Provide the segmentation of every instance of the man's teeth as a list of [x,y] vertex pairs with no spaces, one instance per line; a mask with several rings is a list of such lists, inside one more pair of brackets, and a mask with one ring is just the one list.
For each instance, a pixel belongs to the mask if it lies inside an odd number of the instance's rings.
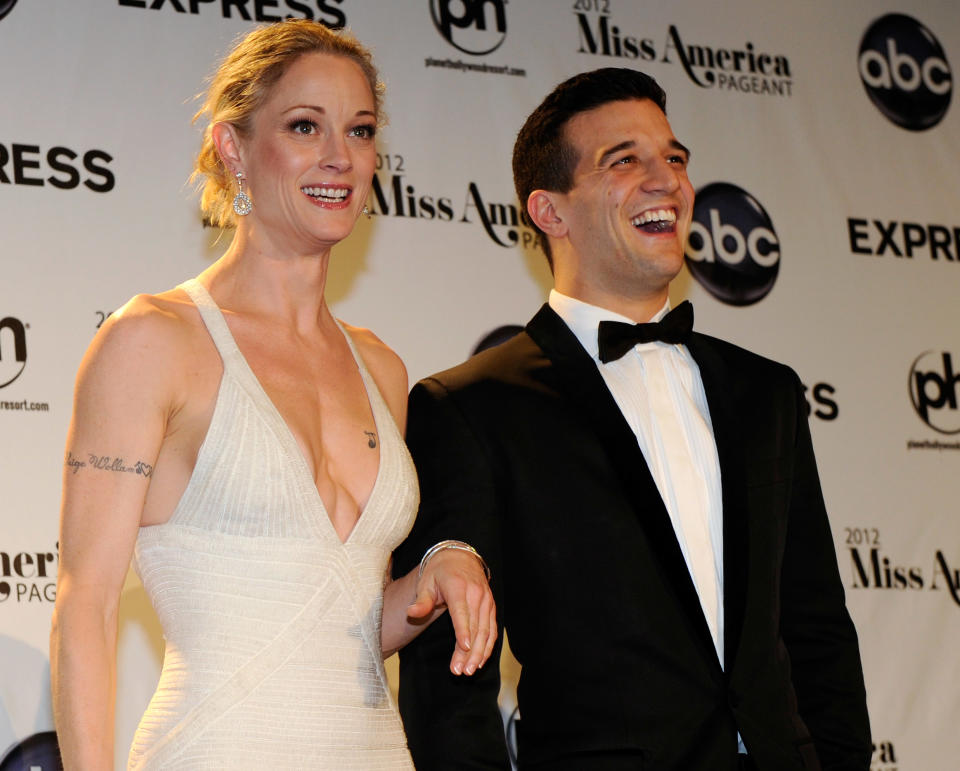
[[654,222],[676,223],[677,217],[676,212],[671,209],[662,209],[658,210],[648,210],[631,220],[631,224],[638,227]]
[[309,196],[317,198],[327,202],[340,202],[346,199],[350,191],[348,188],[320,187],[303,187],[302,191]]

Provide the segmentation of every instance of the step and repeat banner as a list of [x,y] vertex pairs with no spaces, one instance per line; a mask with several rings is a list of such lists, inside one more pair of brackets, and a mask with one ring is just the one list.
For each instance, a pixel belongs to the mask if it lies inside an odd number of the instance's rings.
[[[690,175],[699,193],[685,271],[675,283],[672,300],[692,299],[699,328],[794,366],[805,383],[815,444],[849,605],[861,637],[875,745],[873,770],[932,771],[957,768],[960,707],[960,520],[957,503],[960,486],[960,121],[953,70],[960,62],[960,15],[953,0],[812,0],[805,2],[670,0],[0,0],[0,769],[53,768],[48,633],[56,586],[59,491],[74,375],[82,354],[105,317],[136,293],[162,291],[203,270],[227,246],[229,235],[202,228],[195,193],[187,181],[200,132],[190,124],[205,78],[236,37],[258,24],[300,17],[349,28],[373,49],[387,87],[388,124],[381,135],[370,217],[334,253],[327,298],[340,318],[372,329],[403,357],[413,380],[461,361],[494,329],[525,323],[547,297],[550,272],[514,195],[509,163],[513,140],[526,115],[557,82],[579,71],[605,66],[643,68],[665,87],[674,132],[693,152]],[[138,582],[130,576],[122,597],[117,708],[117,766],[122,768],[134,729],[156,683],[163,650],[162,634]],[[517,665],[505,664],[504,714],[511,715]]]

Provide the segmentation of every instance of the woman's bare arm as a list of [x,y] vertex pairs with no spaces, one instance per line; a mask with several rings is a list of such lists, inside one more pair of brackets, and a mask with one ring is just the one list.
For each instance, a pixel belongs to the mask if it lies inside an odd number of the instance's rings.
[[[436,554],[426,566],[421,577],[417,569],[400,578],[386,584],[384,592],[381,644],[384,654],[388,655],[407,644],[447,609],[456,633],[457,644],[451,658],[450,669],[456,674],[471,674],[484,664],[492,652],[497,636],[495,605],[482,565],[476,557],[459,550],[447,549]],[[400,358],[369,331],[351,328],[351,333],[402,434],[405,428],[408,382],[406,370]]]
[[149,299],[135,298],[124,310],[107,321],[93,341],[79,369],[65,456],[59,547],[58,588],[51,634],[51,670],[55,721],[65,768],[112,769],[116,665],[117,609],[154,467],[163,440],[170,407],[169,320],[156,313]]

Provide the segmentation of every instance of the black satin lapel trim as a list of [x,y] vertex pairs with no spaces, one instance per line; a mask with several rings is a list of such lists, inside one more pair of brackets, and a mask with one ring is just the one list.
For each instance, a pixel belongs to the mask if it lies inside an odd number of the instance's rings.
[[716,651],[695,587],[678,542],[671,520],[633,432],[617,405],[595,363],[566,324],[548,305],[544,305],[527,326],[526,331],[550,359],[568,397],[582,408],[590,424],[595,430],[614,468],[621,480],[626,495],[631,502],[663,571],[666,585],[674,592],[690,623],[694,635],[699,637],[706,656],[712,657],[719,667]]
[[731,372],[717,354],[706,337],[694,333],[687,345],[699,368],[708,404],[720,464],[723,514],[724,622],[725,670],[728,676],[733,668],[743,629],[748,581],[749,529],[746,489],[745,450],[741,439],[743,434],[738,425],[738,416],[734,410],[736,398],[734,385],[736,374]]

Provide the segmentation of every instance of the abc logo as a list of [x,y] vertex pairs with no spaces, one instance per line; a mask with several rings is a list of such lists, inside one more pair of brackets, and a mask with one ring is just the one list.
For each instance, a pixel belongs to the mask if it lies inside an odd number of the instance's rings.
[[770,292],[779,273],[780,245],[769,216],[759,202],[743,189],[728,183],[712,183],[697,192],[693,218],[686,248],[687,265],[694,278],[716,298],[729,305],[742,306],[758,302]]
[[506,25],[505,0],[431,0],[430,4],[433,21],[440,34],[452,45],[462,52],[473,55],[482,55],[491,53],[502,44],[506,36]]
[[858,61],[860,75],[868,96],[881,113],[898,126],[913,131],[927,130],[939,123],[949,108],[952,90],[952,75],[942,47],[932,33],[917,20],[902,14],[890,14],[880,18],[869,27],[861,42]]
[[13,746],[0,762],[0,771],[31,771],[36,768],[45,771],[55,771],[63,768],[55,731],[46,731],[33,735]]
[[936,357],[931,350],[919,356],[913,363],[910,371],[909,390],[914,409],[923,421],[931,428],[943,434],[960,434],[960,410],[958,410],[958,386],[960,386],[960,374],[954,374],[951,355],[945,352]]
[[[15,381],[21,374],[25,366],[27,355],[25,328],[24,324],[14,317],[7,317],[0,320],[0,389]],[[10,333],[5,335],[5,329]]]
[[10,13],[16,4],[17,0],[0,0],[0,19],[2,19]]

